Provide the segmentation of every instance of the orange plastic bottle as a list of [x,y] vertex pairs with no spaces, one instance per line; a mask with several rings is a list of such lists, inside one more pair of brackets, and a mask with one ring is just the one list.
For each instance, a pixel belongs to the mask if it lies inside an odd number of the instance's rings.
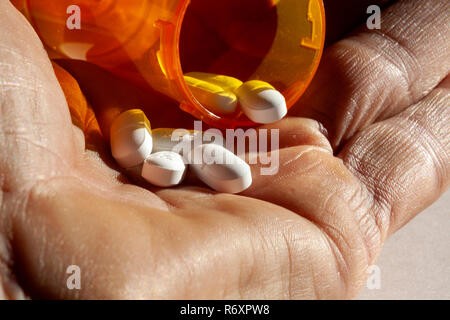
[[[57,0],[11,0],[30,21],[47,47],[62,57],[88,61],[104,68],[119,76],[143,86],[148,86],[178,101],[182,109],[211,125],[223,128],[254,125],[242,112],[225,116],[216,115],[200,104],[187,87],[183,74],[190,72],[205,72],[231,76],[243,81],[261,80],[269,83],[285,96],[288,108],[292,106],[304,92],[315,74],[323,51],[325,35],[325,16],[322,0]],[[80,28],[69,28],[69,23],[79,12]]]

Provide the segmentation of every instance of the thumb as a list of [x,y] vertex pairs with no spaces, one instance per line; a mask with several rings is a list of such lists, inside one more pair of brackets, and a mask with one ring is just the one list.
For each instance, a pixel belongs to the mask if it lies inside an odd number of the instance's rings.
[[0,5],[0,144],[3,149],[0,156],[0,185],[4,190],[17,191],[27,190],[39,180],[45,179],[57,174],[61,174],[64,169],[69,167],[74,160],[75,145],[74,131],[67,105],[62,91],[57,81],[50,62],[41,42],[27,21],[8,1],[2,0]]

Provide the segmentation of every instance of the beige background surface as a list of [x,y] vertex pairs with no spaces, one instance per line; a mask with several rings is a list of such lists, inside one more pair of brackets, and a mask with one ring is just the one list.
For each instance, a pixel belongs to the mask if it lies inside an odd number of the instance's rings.
[[438,201],[422,213],[388,240],[376,265],[380,268],[381,280],[380,289],[370,290],[366,287],[360,295],[359,299],[450,299],[450,190],[448,190]]

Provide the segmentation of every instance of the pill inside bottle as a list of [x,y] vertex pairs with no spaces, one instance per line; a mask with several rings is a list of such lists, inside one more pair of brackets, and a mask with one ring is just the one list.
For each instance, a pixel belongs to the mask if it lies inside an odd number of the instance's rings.
[[237,108],[241,108],[241,110],[248,118],[256,123],[267,124],[275,122],[282,119],[287,113],[286,101],[283,95],[267,82],[255,80],[244,82],[232,77],[207,73],[188,73],[185,77],[186,83],[191,91],[196,97],[208,110],[222,115],[236,112]]

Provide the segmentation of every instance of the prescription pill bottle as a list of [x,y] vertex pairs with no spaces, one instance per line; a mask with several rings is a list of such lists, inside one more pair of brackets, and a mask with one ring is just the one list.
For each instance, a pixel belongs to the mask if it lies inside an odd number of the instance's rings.
[[13,4],[21,10],[32,24],[48,49],[64,58],[83,60],[98,65],[123,78],[145,87],[149,87],[177,101],[183,110],[214,126],[225,128],[254,125],[241,111],[225,116],[212,113],[196,99],[184,81],[184,74],[191,72],[204,72],[232,76],[242,81],[261,80],[269,83],[284,95],[288,108],[296,102],[306,89],[316,71],[323,51],[325,34],[325,16],[322,0],[57,0],[12,0]]

